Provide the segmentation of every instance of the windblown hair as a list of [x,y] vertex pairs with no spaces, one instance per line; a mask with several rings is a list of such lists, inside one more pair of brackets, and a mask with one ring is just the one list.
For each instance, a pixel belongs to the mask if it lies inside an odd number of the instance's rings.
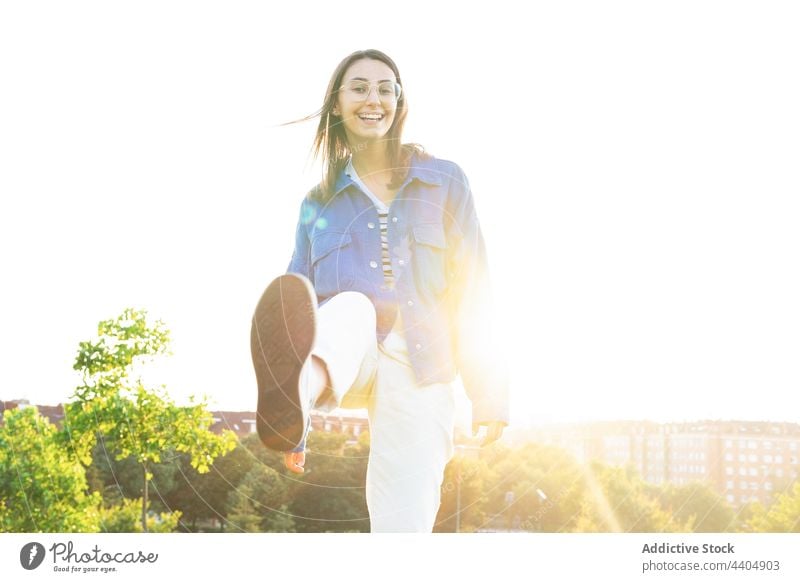
[[[341,61],[334,71],[327,88],[323,104],[319,111],[301,119],[288,123],[296,123],[320,117],[319,123],[311,151],[315,159],[321,159],[323,175],[319,187],[312,190],[310,195],[325,203],[333,196],[336,180],[352,152],[340,117],[332,113],[336,104],[338,92],[345,73],[352,63],[362,59],[371,59],[383,62],[390,68],[401,86],[402,82],[397,66],[389,56],[379,50],[369,49],[354,52]],[[388,185],[391,190],[400,187],[407,174],[411,158],[415,152],[424,155],[424,148],[417,143],[402,144],[401,137],[407,114],[407,104],[405,91],[401,91],[392,125],[384,139],[388,141],[388,153],[392,171],[392,178]]]

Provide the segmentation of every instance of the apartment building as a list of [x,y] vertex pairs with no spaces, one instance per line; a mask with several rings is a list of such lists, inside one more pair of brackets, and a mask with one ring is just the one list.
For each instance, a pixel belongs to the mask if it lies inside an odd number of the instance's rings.
[[707,421],[664,424],[632,421],[591,423],[552,426],[525,432],[526,438],[566,449],[580,462],[599,461],[612,465],[632,465],[646,481],[656,484],[669,483],[681,485],[696,481],[708,482],[734,506],[753,501],[769,503],[775,494],[787,490],[800,474],[800,425],[793,423],[738,421]]

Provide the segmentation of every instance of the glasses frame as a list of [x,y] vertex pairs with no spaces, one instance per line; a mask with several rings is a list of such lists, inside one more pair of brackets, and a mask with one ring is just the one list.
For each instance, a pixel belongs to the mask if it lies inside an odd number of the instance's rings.
[[[374,87],[378,98],[382,103],[398,103],[402,94],[402,86],[399,82],[385,81],[377,83],[372,83],[360,80],[348,81],[352,84],[357,83],[368,86],[367,94],[359,96],[352,92],[348,86],[344,84],[339,87],[339,91],[345,91],[349,98],[355,102],[367,102]],[[381,96],[379,89],[381,85],[388,84],[392,84],[395,90],[393,96],[388,98]]]

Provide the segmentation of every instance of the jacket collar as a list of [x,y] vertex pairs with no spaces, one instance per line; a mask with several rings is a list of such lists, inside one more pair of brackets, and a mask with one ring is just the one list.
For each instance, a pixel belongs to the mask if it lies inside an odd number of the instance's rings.
[[[401,191],[411,182],[415,179],[430,185],[439,186],[442,184],[441,178],[436,163],[436,159],[432,156],[427,156],[423,159],[416,151],[412,156],[408,174],[399,191]],[[348,186],[355,183],[351,177],[342,170],[338,175],[333,193],[338,194]]]

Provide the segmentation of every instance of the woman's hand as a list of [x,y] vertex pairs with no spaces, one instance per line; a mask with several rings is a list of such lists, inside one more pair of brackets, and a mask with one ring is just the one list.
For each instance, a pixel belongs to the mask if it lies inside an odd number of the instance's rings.
[[289,451],[284,453],[284,464],[286,468],[295,473],[299,473],[301,474],[305,472],[304,468],[305,458],[305,452],[293,452]]
[[477,436],[480,430],[480,426],[485,425],[487,429],[486,435],[479,446],[484,447],[499,439],[502,435],[504,429],[507,423],[500,421],[491,421],[485,423],[477,424],[473,424],[473,436]]

